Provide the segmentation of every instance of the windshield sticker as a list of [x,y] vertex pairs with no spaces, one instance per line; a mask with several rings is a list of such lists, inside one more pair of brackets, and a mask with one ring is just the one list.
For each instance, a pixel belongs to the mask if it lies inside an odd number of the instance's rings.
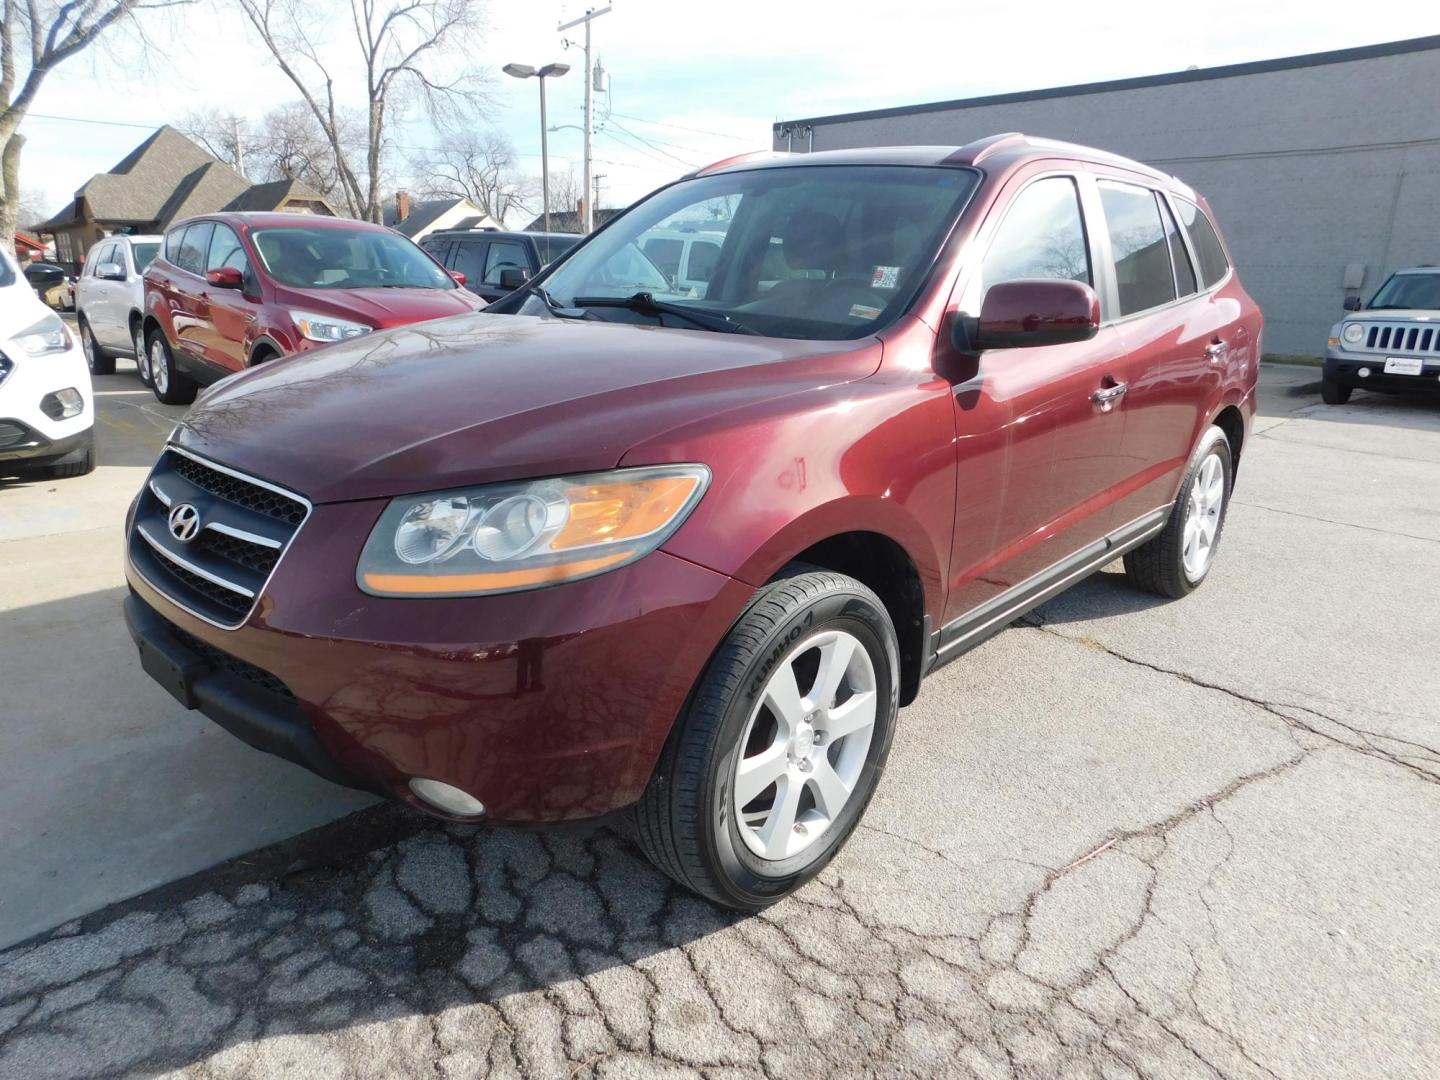
[[878,265],[873,268],[871,288],[893,289],[897,287],[901,268],[897,266],[882,266]]
[[854,318],[859,318],[869,320],[877,319],[880,316],[882,309],[877,307],[869,306],[858,304],[853,304],[849,310],[849,315]]

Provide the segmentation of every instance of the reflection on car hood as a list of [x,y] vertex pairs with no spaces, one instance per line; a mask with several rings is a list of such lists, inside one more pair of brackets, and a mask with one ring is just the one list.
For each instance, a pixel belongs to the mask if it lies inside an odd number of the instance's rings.
[[266,364],[219,383],[187,414],[179,440],[183,446],[321,501],[377,497],[508,479],[610,468],[637,442],[714,413],[823,385],[863,378],[876,370],[879,352],[875,342],[805,342],[615,323],[479,314],[389,330]]

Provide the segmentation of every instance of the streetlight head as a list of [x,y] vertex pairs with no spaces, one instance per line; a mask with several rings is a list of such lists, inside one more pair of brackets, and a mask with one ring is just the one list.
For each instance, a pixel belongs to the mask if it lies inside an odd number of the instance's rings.
[[540,68],[537,74],[542,78],[564,76],[570,69],[570,65],[563,63],[552,63]]
[[524,79],[532,76],[536,74],[535,68],[530,65],[514,63],[504,65],[502,70],[507,74],[513,77]]

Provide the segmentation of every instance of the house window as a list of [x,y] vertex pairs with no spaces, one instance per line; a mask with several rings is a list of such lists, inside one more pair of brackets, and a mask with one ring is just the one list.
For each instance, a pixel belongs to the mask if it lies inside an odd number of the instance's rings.
[[56,234],[57,252],[60,261],[65,262],[73,262],[72,255],[71,236],[67,231]]

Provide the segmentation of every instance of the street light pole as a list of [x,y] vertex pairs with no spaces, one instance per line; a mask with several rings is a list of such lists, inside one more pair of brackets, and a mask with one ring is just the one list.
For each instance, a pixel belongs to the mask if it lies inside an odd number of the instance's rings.
[[550,232],[550,212],[548,174],[548,128],[546,104],[545,81],[546,77],[561,77],[570,70],[570,65],[562,63],[552,63],[537,69],[530,65],[512,63],[504,66],[502,70],[507,74],[520,79],[535,77],[539,80],[541,132],[543,226],[546,233]]
[[589,8],[584,15],[567,23],[559,24],[558,31],[563,31],[583,23],[585,27],[585,81],[584,114],[583,215],[582,228],[585,235],[593,231],[594,222],[592,201],[590,193],[593,181],[592,148],[593,124],[593,89],[594,77],[591,55],[591,24],[592,20],[612,11],[612,4],[600,9]]

